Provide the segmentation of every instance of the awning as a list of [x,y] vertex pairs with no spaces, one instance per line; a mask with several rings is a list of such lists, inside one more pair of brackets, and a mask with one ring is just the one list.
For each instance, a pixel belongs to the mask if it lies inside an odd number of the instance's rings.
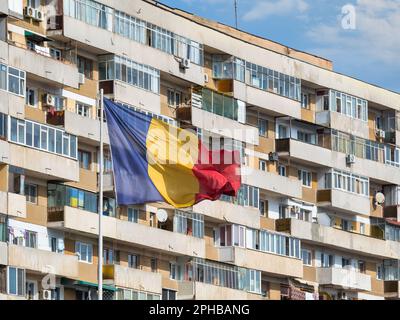
[[45,36],[38,33],[33,32],[28,30],[24,30],[24,34],[27,39],[32,41],[37,42],[52,41],[52,39],[48,38]]
[[[66,278],[62,278],[61,280],[61,284],[67,286],[82,286],[98,288],[98,284],[85,281],[77,280],[73,280]],[[117,291],[117,288],[113,286],[103,284],[103,288],[104,290],[113,291],[113,292]]]

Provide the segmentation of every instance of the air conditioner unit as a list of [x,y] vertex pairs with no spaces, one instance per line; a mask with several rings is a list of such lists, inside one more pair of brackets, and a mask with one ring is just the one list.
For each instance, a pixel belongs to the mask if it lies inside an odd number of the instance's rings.
[[275,152],[270,152],[268,156],[269,156],[269,161],[274,162],[278,161],[279,159],[279,157],[277,153]]
[[191,63],[190,59],[184,58],[180,61],[180,68],[185,69],[189,69],[191,65]]
[[84,84],[85,82],[85,75],[81,73],[79,73],[79,84]]
[[24,12],[23,12],[25,17],[34,18],[35,20],[36,16],[35,18],[35,11],[37,10],[32,7],[28,6],[24,8]]
[[385,131],[383,130],[376,130],[376,135],[378,138],[385,139],[386,135]]
[[49,94],[45,94],[43,100],[44,105],[50,107],[55,107],[55,97],[53,95]]
[[52,300],[52,294],[51,290],[43,290],[43,299],[46,300]]
[[34,12],[34,19],[38,21],[43,21],[43,14],[41,10],[39,9],[35,9]]
[[346,163],[349,165],[354,164],[356,162],[356,158],[355,155],[349,154],[351,155],[347,155],[346,159]]

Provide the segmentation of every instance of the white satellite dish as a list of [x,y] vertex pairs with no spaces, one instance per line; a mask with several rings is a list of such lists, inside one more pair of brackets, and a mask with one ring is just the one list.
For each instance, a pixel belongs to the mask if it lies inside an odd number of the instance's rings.
[[385,201],[385,195],[383,193],[379,192],[377,194],[376,192],[375,199],[378,205],[379,204],[383,204]]
[[166,210],[164,209],[158,209],[156,214],[158,221],[162,223],[166,222],[168,218],[168,214]]

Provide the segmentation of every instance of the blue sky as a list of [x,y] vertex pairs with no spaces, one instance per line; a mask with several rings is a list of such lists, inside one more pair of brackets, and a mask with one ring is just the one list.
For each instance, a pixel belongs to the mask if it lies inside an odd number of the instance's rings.
[[[238,0],[239,24],[240,29],[284,44],[294,48],[316,54],[332,60],[336,71],[349,75],[400,93],[400,0],[251,0]],[[230,25],[234,25],[234,0],[161,0],[161,2],[173,7],[177,7],[195,14]],[[342,10],[345,5],[351,5],[350,9],[355,11]]]

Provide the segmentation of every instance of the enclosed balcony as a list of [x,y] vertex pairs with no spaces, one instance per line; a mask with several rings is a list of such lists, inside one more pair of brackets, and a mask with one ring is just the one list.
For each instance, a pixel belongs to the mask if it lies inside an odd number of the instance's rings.
[[[313,166],[318,166],[338,169],[348,171],[351,166],[353,173],[364,176],[368,176],[373,179],[382,184],[394,183],[400,179],[400,174],[398,169],[400,160],[399,149],[395,147],[360,138],[335,130],[328,129],[317,126],[313,126],[294,120],[281,118],[277,121],[276,128],[277,135],[276,146],[276,150],[280,157],[296,159],[299,162]],[[312,154],[312,159],[308,156]]]
[[354,233],[315,223],[307,222],[295,219],[281,219],[276,221],[276,230],[282,232],[287,232],[294,237],[301,239],[303,243],[311,242],[320,244],[332,248],[344,250],[351,252],[357,252],[361,254],[383,258],[391,258],[396,259],[400,258],[400,243],[393,241],[385,241],[382,235],[380,239],[370,236]]
[[[137,62],[153,66],[161,71],[171,75],[199,85],[204,85],[203,58],[203,44],[179,35],[151,23],[112,8],[93,1],[92,3],[82,3],[77,0],[62,0],[56,7],[55,17],[48,26],[48,33],[51,38],[66,42],[72,39],[76,41],[78,46],[91,46],[104,53],[110,53],[121,56],[129,56]],[[143,9],[141,19],[148,14]],[[91,14],[82,14],[82,12],[90,12]]]
[[177,109],[177,118],[188,122],[193,126],[204,130],[213,133],[233,139],[245,142],[254,145],[258,145],[259,141],[258,129],[250,124],[246,123],[246,103],[233,98],[232,96],[220,93],[204,88],[205,89],[194,90],[191,95],[191,100],[189,105]]

